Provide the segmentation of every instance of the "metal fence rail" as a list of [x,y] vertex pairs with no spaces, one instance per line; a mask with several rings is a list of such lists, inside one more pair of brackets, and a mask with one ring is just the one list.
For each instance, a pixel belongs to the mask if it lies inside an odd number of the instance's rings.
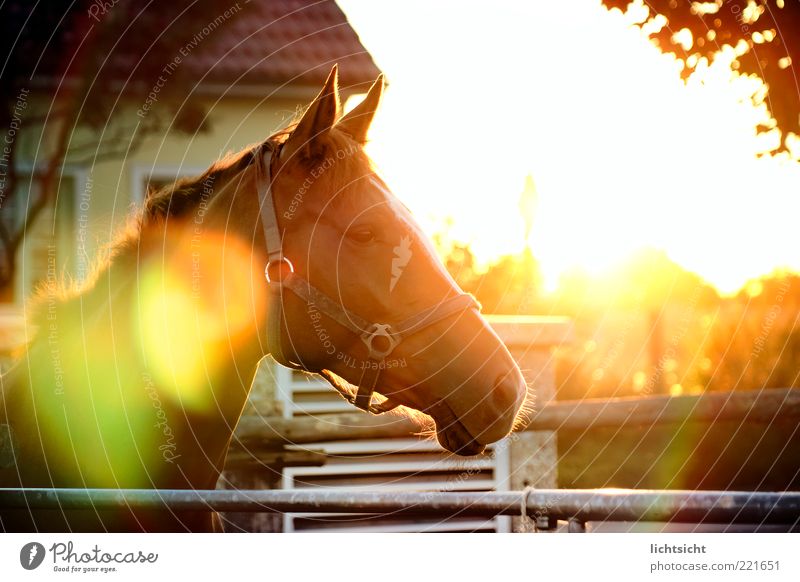
[[346,513],[416,516],[463,517],[491,517],[499,515],[526,515],[533,518],[543,517],[578,521],[649,521],[699,523],[800,524],[800,492],[688,491],[642,490],[536,490],[472,493],[352,491],[221,490],[17,489],[0,489],[0,508],[23,509],[99,510],[120,508],[188,510],[206,509],[220,511],[251,512]]

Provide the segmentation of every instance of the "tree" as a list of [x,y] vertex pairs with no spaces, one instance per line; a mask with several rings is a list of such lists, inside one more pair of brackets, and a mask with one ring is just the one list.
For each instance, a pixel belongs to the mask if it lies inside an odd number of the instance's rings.
[[[795,0],[735,0],[696,2],[669,0],[648,0],[645,4],[650,8],[650,22],[659,15],[666,18],[667,24],[649,36],[665,52],[672,52],[687,63],[682,73],[686,77],[693,72],[702,58],[712,61],[722,45],[741,46],[743,50],[734,63],[740,74],[756,75],[762,78],[769,87],[767,103],[782,135],[780,150],[786,149],[786,139],[789,132],[800,136],[800,96],[797,85],[800,62],[800,43],[795,36],[800,28],[800,3]],[[603,0],[606,6],[623,10],[636,3],[629,0]],[[688,43],[687,35],[675,35],[683,29],[690,31],[692,42]],[[769,131],[772,127],[759,127],[760,132]]]
[[[14,196],[25,211],[21,221],[7,211],[0,213],[0,295],[10,298],[16,269],[15,258],[25,236],[44,208],[52,203],[60,178],[60,171],[65,163],[85,164],[131,154],[146,136],[171,128],[190,134],[207,128],[205,110],[194,102],[184,103],[184,94],[195,71],[179,62],[200,30],[231,6],[217,2],[191,2],[184,0],[166,3],[122,1],[27,2],[11,0],[0,5],[0,55],[0,92],[3,102],[0,112],[0,211],[8,208]],[[42,135],[42,147],[34,147],[36,196],[24,191],[19,166],[25,156],[25,143]],[[135,114],[130,104],[140,108]],[[167,75],[169,83],[160,83]]]

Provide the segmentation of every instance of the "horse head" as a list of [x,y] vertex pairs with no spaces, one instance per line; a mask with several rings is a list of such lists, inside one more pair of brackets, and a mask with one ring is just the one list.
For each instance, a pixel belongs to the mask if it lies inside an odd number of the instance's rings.
[[[270,350],[289,365],[321,374],[338,390],[361,407],[377,412],[401,405],[424,412],[435,420],[438,441],[445,449],[464,455],[476,454],[510,432],[526,395],[526,384],[510,353],[482,316],[475,301],[461,291],[440,262],[430,242],[406,207],[397,199],[377,173],[363,147],[383,90],[383,79],[379,77],[362,103],[341,118],[335,66],[323,89],[298,122],[277,139],[264,159],[269,179],[267,194],[277,223],[264,226],[278,235],[265,235],[273,285],[279,286],[269,309],[278,322],[267,341]],[[384,398],[375,403],[371,399],[373,389]],[[265,202],[262,188],[261,211]]]

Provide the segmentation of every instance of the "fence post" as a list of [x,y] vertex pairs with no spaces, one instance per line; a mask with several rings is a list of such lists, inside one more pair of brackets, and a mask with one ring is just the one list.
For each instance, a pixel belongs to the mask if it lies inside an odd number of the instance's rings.
[[[532,393],[534,410],[539,410],[555,399],[555,348],[571,343],[572,327],[569,319],[560,317],[524,316],[489,316],[488,320],[519,365]],[[526,431],[513,434],[510,438],[510,472],[509,489],[522,490],[528,487],[547,489],[557,489],[557,440],[555,431]],[[513,531],[528,530],[521,519],[513,518]],[[535,523],[536,519],[525,522],[529,524]]]
[[[277,383],[275,377],[276,362],[270,357],[266,357],[260,364],[256,373],[247,404],[243,415],[256,414],[261,417],[282,416],[282,410],[277,397]],[[217,489],[229,489],[234,490],[249,489],[260,490],[281,488],[281,466],[261,466],[255,465],[243,467],[231,466],[229,461],[217,484]],[[226,512],[224,516],[226,531],[238,531],[276,533],[282,531],[283,518],[279,514]]]

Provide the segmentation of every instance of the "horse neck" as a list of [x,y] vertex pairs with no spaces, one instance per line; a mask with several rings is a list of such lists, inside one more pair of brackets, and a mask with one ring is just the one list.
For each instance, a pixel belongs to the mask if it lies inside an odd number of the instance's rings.
[[[80,384],[89,381],[95,391],[101,386],[110,390],[128,391],[134,399],[147,392],[151,382],[161,406],[175,408],[168,413],[172,425],[183,424],[197,442],[197,453],[209,458],[223,455],[246,402],[258,363],[262,356],[255,325],[251,326],[254,332],[238,338],[239,348],[235,350],[224,340],[215,346],[216,366],[198,390],[207,390],[199,399],[206,405],[189,410],[179,410],[183,395],[160,382],[153,356],[178,351],[176,345],[146,346],[162,332],[174,331],[165,326],[149,333],[144,329],[148,324],[159,323],[160,313],[149,314],[145,311],[159,306],[159,299],[148,298],[147,294],[160,291],[145,282],[149,260],[155,259],[156,268],[167,269],[174,265],[161,259],[164,244],[153,246],[145,240],[126,249],[101,273],[93,287],[65,302],[43,306],[37,337],[22,364],[31,368],[45,364],[53,368],[52,373],[56,375],[59,367],[69,368],[71,373],[64,372],[64,390],[83,392],[88,388]],[[145,238],[163,236],[164,230],[144,234]],[[54,335],[48,327],[51,322],[57,322],[58,334]],[[86,368],[77,374],[78,382],[70,384],[76,373],[74,368]],[[214,306],[219,314],[225,314],[224,306]],[[115,368],[113,377],[109,377],[109,362]],[[68,352],[78,362],[66,362]],[[213,299],[199,297],[200,302],[212,303]],[[183,364],[176,360],[173,364],[176,370]],[[176,433],[181,428],[172,426]]]

